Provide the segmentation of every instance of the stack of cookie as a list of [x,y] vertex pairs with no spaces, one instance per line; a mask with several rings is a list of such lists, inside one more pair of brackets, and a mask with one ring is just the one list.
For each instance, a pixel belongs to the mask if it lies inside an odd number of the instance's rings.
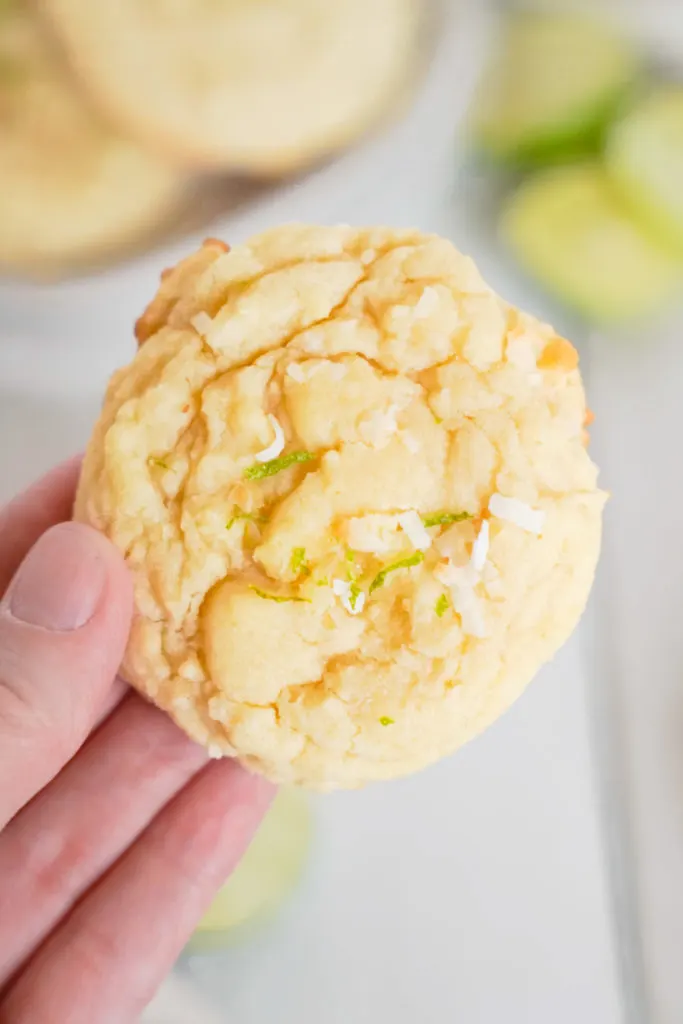
[[414,61],[419,0],[140,0],[42,0],[30,6],[27,0],[0,0],[0,266],[29,273],[61,273],[123,252],[179,218],[196,181],[215,175],[236,174],[268,179],[295,172],[351,143],[380,117],[402,93]]

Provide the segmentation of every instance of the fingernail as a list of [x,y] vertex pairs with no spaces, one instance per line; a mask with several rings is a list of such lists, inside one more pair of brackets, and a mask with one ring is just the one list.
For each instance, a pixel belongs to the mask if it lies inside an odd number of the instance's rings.
[[28,624],[53,631],[72,631],[84,626],[92,617],[98,606],[106,581],[106,572],[97,535],[87,528],[75,523],[66,523],[54,527],[44,534],[28,554],[11,583],[4,602],[14,618]]

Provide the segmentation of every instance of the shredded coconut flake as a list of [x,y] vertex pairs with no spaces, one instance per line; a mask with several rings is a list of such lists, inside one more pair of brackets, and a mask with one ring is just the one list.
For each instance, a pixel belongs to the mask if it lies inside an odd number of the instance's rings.
[[336,578],[332,582],[332,588],[334,593],[340,600],[342,605],[347,612],[352,615],[357,615],[361,613],[365,605],[366,597],[365,593],[361,591],[357,591],[354,598],[352,591],[352,583]]
[[368,249],[363,252],[360,257],[361,263],[365,266],[373,262],[377,255],[376,250],[372,249]]
[[223,757],[223,752],[221,747],[215,744],[210,744],[208,747],[208,754],[211,759],[219,759]]
[[450,562],[437,568],[434,574],[436,578],[450,589],[452,606],[461,619],[462,629],[466,634],[479,638],[483,638],[487,635],[481,601],[474,588],[479,580],[479,574],[470,564],[462,567],[455,566]]
[[499,519],[509,522],[531,533],[538,535],[542,533],[545,520],[545,511],[534,509],[525,503],[513,498],[503,496],[499,493],[493,493],[489,503],[489,509],[492,515]]
[[199,334],[203,336],[206,336],[213,326],[213,320],[207,313],[202,311],[192,317],[190,323]]
[[484,569],[488,557],[489,541],[489,524],[488,520],[483,520],[480,530],[472,546],[471,559],[472,568],[479,573]]
[[266,463],[278,457],[284,449],[285,445],[285,439],[283,430],[276,418],[269,413],[268,419],[275,433],[275,437],[272,443],[265,449],[255,455],[255,460],[260,463]]
[[408,537],[414,548],[421,551],[427,550],[431,545],[431,537],[423,524],[420,516],[416,510],[410,510],[398,515],[398,520],[399,524]]

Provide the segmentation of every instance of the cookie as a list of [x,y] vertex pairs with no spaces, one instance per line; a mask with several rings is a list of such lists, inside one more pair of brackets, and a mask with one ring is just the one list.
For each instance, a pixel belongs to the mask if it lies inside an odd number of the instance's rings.
[[549,327],[502,301],[483,281],[474,265],[445,240],[411,231],[293,226],[272,230],[226,253],[214,241],[166,276],[150,317],[142,317],[138,353],[114,378],[85,458],[75,516],[103,532],[124,552],[134,578],[137,612],[123,668],[125,676],[215,756],[230,755],[273,780],[322,789],[357,786],[410,773],[450,753],[490,724],[521,692],[572,631],[587,600],[598,556],[604,496],[585,446],[586,405],[575,349]]
[[90,110],[63,68],[34,19],[17,5],[0,11],[0,263],[7,268],[57,270],[91,259],[106,256],[114,249],[132,243],[155,228],[179,200],[184,182],[178,173],[113,132]]
[[137,0],[119,0],[115,3],[93,3],[89,0],[41,0],[74,65],[107,113],[127,130],[146,141],[152,142],[184,165],[205,168],[231,168],[268,175],[292,171],[350,142],[366,129],[396,97],[411,67],[416,46],[417,8],[416,0],[346,0],[342,3],[322,3],[318,0],[236,0],[216,4],[213,0],[156,0],[142,4]]

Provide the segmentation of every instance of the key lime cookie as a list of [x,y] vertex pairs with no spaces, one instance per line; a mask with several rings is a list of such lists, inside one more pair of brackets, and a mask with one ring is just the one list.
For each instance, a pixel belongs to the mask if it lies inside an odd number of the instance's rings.
[[108,113],[127,130],[159,146],[183,164],[195,167],[239,169],[268,175],[291,171],[349,142],[365,130],[395,98],[412,66],[418,21],[416,0],[344,0],[335,4],[311,0],[221,0],[118,0],[114,3],[94,3],[89,0],[41,0],[67,50],[73,64]]
[[410,231],[293,225],[269,231],[230,251],[215,240],[165,275],[158,295],[138,324],[139,352],[113,379],[86,455],[75,516],[105,533],[124,554],[134,577],[137,611],[123,669],[125,676],[216,756],[233,756],[272,780],[323,789],[353,787],[414,772],[450,753],[485,728],[512,703],[573,630],[587,600],[598,556],[604,499],[586,448],[586,403],[574,348],[550,328],[502,301],[484,282],[473,263],[443,239]]
[[23,269],[59,269],[89,258],[103,256],[113,248],[126,245],[153,230],[179,199],[182,183],[180,176],[133,144],[113,133],[86,105],[55,56],[34,19],[18,5],[0,6],[0,265]]

